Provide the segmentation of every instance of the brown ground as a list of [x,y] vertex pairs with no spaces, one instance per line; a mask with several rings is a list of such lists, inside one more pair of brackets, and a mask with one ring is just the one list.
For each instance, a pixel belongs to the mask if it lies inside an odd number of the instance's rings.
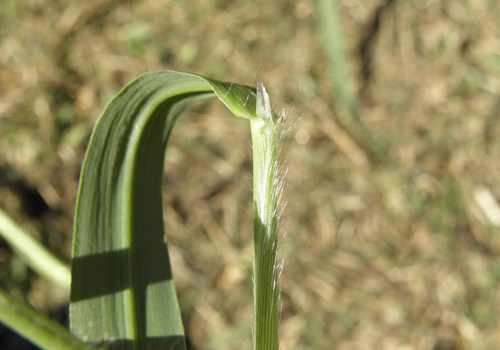
[[[500,4],[499,0],[339,1],[347,46],[363,121],[372,141],[359,137],[337,108],[319,38],[313,1],[90,0],[66,2],[54,0],[2,0],[0,7],[0,206],[66,261],[70,260],[72,220],[79,170],[92,127],[104,105],[125,84],[145,71],[168,69],[188,71],[249,85],[262,79],[280,112],[283,108],[295,123],[287,145],[289,174],[281,253],[286,263],[281,280],[283,309],[281,327],[281,349],[404,350],[499,349],[498,320],[500,309],[500,204],[500,150],[498,121],[500,110]],[[252,240],[251,197],[251,154],[247,122],[233,118],[217,100],[195,107],[176,127],[167,155],[165,185],[165,221],[187,333],[196,349],[251,349],[252,296],[251,291]],[[30,301],[49,313],[68,302],[65,294],[35,275],[0,241],[0,274]]]

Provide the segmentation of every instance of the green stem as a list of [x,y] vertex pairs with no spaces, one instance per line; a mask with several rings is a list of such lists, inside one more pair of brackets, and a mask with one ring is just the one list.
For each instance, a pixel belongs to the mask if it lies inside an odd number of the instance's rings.
[[63,287],[69,289],[71,278],[69,266],[65,264],[49,251],[31,235],[24,230],[9,217],[4,211],[0,209],[0,234],[11,246],[18,255],[33,269],[41,275]]
[[280,268],[277,265],[278,200],[278,193],[280,182],[277,163],[278,159],[277,145],[281,127],[277,116],[271,110],[268,96],[260,82],[257,91],[257,118],[250,120],[253,146],[254,169],[253,174],[254,210],[254,246],[255,252],[254,275],[254,325],[253,334],[255,350],[279,350],[278,327],[279,316],[278,307],[279,291],[277,281]]

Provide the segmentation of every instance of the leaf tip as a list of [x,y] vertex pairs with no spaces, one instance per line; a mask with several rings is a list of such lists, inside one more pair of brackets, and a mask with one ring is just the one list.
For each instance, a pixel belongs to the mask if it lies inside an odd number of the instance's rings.
[[257,95],[256,112],[257,116],[263,119],[268,119],[271,117],[272,113],[269,96],[267,93],[265,88],[262,82],[258,81],[260,82],[257,82]]

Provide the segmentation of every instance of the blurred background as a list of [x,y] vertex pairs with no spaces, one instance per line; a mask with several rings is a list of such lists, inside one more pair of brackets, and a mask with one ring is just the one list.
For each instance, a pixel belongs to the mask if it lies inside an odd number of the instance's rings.
[[[284,1],[119,0],[2,0],[0,6],[0,207],[62,259],[70,263],[72,222],[80,168],[93,125],[105,105],[125,84],[146,71],[169,69],[193,72],[221,80],[255,86],[258,79],[266,85],[277,112],[285,113],[292,128],[284,148],[288,173],[280,255],[285,261],[281,282],[281,349],[312,349],[455,350],[500,348],[500,205],[500,21],[500,0],[337,0],[343,30],[347,67],[333,73],[326,59],[315,3],[311,0]],[[197,104],[177,123],[166,156],[164,190],[165,224],[186,331],[192,349],[252,349],[252,270],[251,149],[248,122],[233,117],[218,100]],[[5,286],[62,323],[67,316],[68,293],[34,274],[0,239],[0,280]],[[358,121],[343,108],[331,74],[351,80]],[[13,341],[1,328],[0,348],[21,349]]]

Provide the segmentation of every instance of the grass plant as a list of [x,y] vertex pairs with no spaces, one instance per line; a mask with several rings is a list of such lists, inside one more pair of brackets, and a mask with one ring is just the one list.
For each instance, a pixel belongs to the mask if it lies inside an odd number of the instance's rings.
[[[254,157],[254,235],[255,247],[254,290],[254,350],[278,350],[278,275],[282,266],[277,264],[278,198],[282,180],[278,175],[278,140],[281,130],[281,121],[272,110],[267,92],[260,81],[257,89],[230,83],[224,83],[197,75],[173,71],[165,71],[144,74],[126,86],[106,107],[94,129],[82,169],[75,219],[71,275],[70,331],[86,345],[110,341],[110,349],[160,349],[185,350],[184,330],[174,284],[163,224],[161,190],[164,156],[170,135],[177,120],[193,102],[216,96],[237,116],[250,120]],[[29,242],[12,223],[9,230],[14,234],[12,242]],[[19,332],[22,324],[16,317],[20,313],[13,313],[8,324]],[[27,332],[22,334],[35,342],[44,333],[42,328],[39,332]],[[36,256],[36,261],[51,261],[51,257],[42,248]],[[68,349],[67,345],[54,344],[51,349]],[[77,346],[84,347],[76,339],[69,337]],[[1,222],[9,222],[6,216],[0,216]],[[68,280],[56,281],[67,286]],[[39,324],[46,328],[47,321]],[[46,343],[38,342],[47,349]],[[35,261],[27,260],[32,266]]]
[[[145,0],[138,2],[83,1],[60,2],[53,0],[22,1],[4,0],[0,12],[0,207],[66,263],[70,263],[72,222],[80,169],[93,125],[109,99],[127,83],[143,72],[170,69],[200,73],[234,82],[251,82],[257,68],[270,93],[280,86],[279,103],[299,116],[288,146],[288,196],[286,228],[294,237],[284,240],[279,249],[287,260],[282,277],[280,345],[283,349],[350,350],[393,347],[408,349],[499,349],[498,317],[500,231],[497,218],[500,194],[500,156],[498,39],[500,7],[496,1],[371,2],[336,0],[349,76],[364,130],[360,130],[340,104],[331,73],[320,31],[320,15],[313,1],[264,1],[238,2],[193,0],[189,2]],[[247,120],[230,116],[224,105],[215,99],[192,107],[189,118],[180,118],[171,136],[166,157],[163,198],[165,227],[186,335],[195,350],[251,349],[253,237],[249,189],[252,180],[244,177],[252,172]],[[0,239],[0,274],[3,287],[50,315],[60,315],[69,302],[69,296],[22,263],[10,243]],[[39,192],[49,206],[43,215],[34,217],[25,207],[26,200],[19,181]],[[0,349],[8,348],[7,335],[1,334]]]

